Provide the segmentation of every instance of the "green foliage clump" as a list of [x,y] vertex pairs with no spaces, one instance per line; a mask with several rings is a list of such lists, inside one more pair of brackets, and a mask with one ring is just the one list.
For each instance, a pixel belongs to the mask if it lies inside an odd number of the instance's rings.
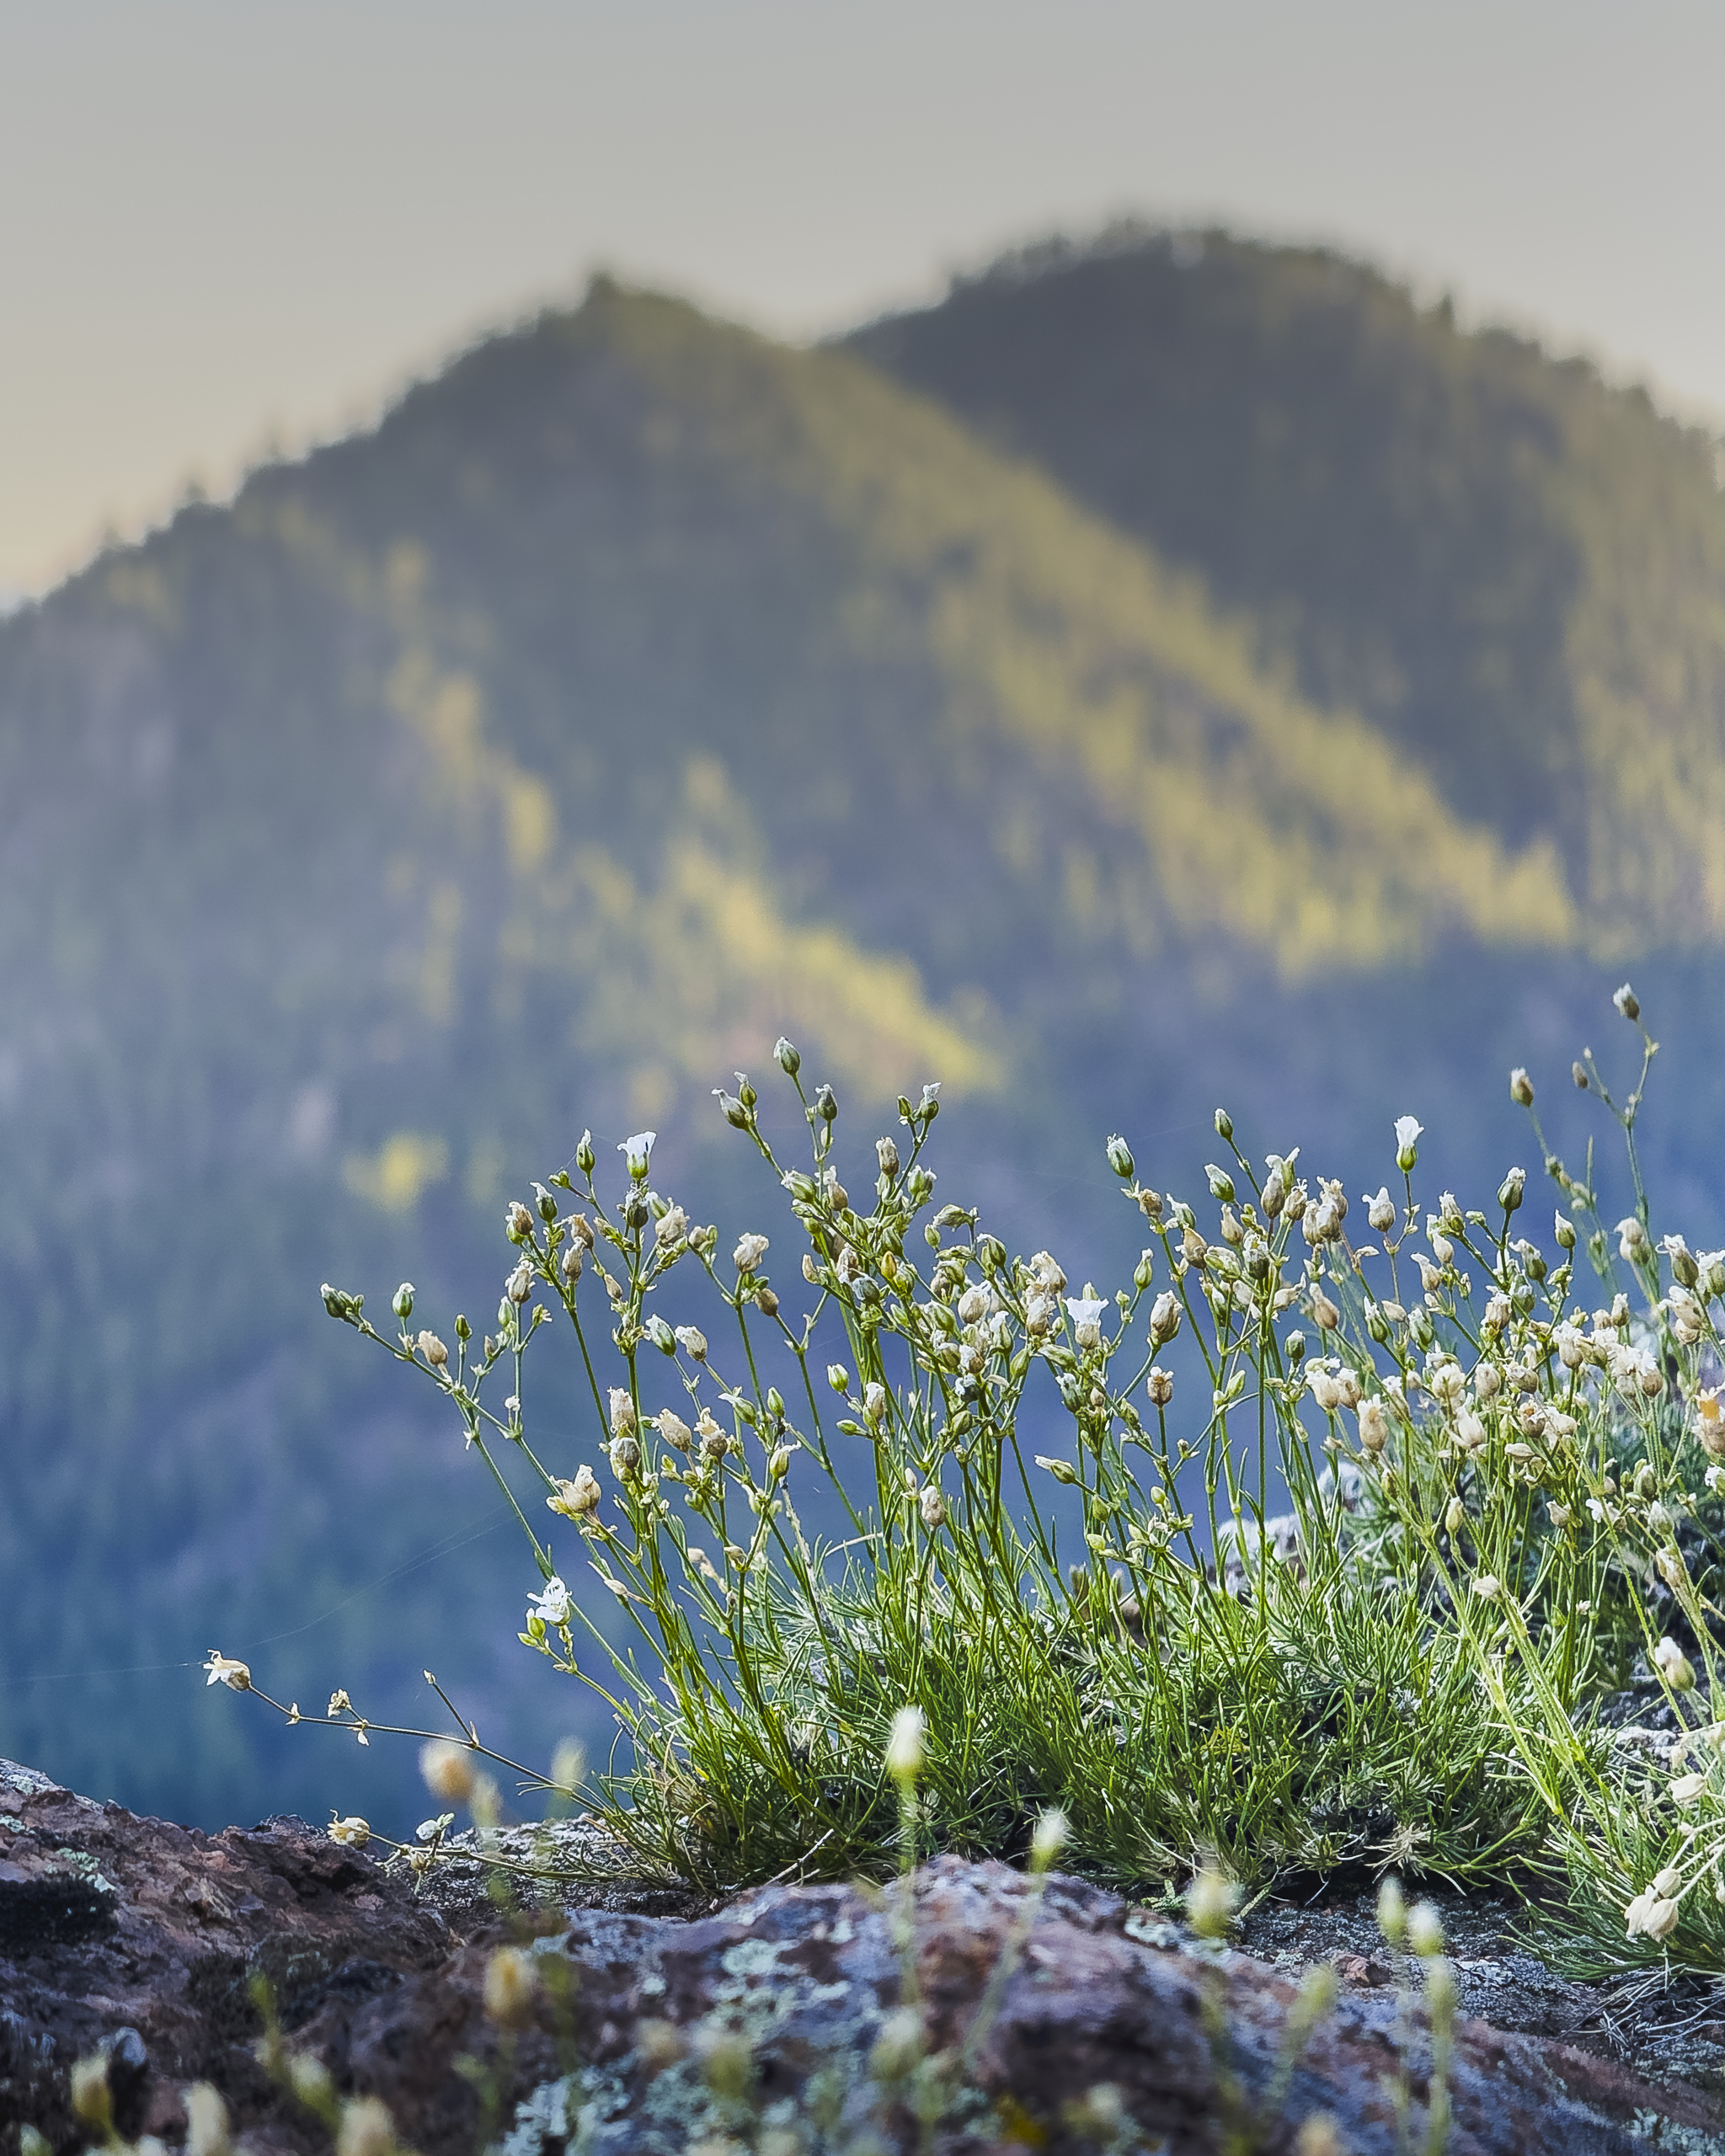
[[[1210,1863],[1249,1886],[1356,1865],[1471,1883],[1567,1876],[1583,1937],[1628,1919],[1617,1959],[1658,1948],[1712,1966],[1725,1937],[1725,1726],[1689,1711],[1697,1657],[1712,1686],[1725,1429],[1718,1325],[1725,1256],[1652,1238],[1635,1131],[1654,1047],[1627,987],[1617,1002],[1642,1033],[1642,1073],[1620,1105],[1589,1054],[1575,1075],[1621,1124],[1637,1179],[1637,1210],[1608,1230],[1594,1184],[1540,1145],[1562,1203],[1550,1248],[1523,1232],[1527,1177],[1512,1167],[1486,1209],[1415,1198],[1420,1124],[1396,1123],[1396,1179],[1352,1207],[1338,1181],[1300,1171],[1298,1150],[1252,1165],[1222,1111],[1202,1206],[1143,1185],[1125,1139],[1108,1140],[1108,1164],[1150,1232],[1129,1287],[1076,1294],[1052,1252],[1014,1259],[969,1207],[937,1197],[927,1153],[940,1089],[899,1102],[907,1139],[879,1138],[860,1204],[840,1174],[834,1088],[804,1089],[797,1050],[778,1046],[811,1137],[807,1167],[783,1165],[745,1079],[720,1105],[778,1182],[804,1249],[797,1276],[774,1286],[766,1233],[725,1240],[652,1187],[652,1132],[626,1140],[620,1197],[602,1196],[593,1146],[505,1216],[515,1257],[491,1333],[414,1331],[414,1291],[400,1290],[393,1337],[335,1288],[327,1306],[441,1392],[520,1517],[542,1577],[521,1643],[606,1695],[632,1742],[633,1764],[602,1783],[605,1821],[647,1863],[712,1886],[889,1869],[908,1828],[884,1758],[907,1710],[919,1716],[916,1832],[937,1848],[1020,1854],[1040,1813],[1060,1811],[1080,1862],[1121,1881],[1166,1886]],[[593,1410],[585,1461],[528,1431],[526,1353],[559,1315],[570,1327]],[[1638,1676],[1672,1706],[1676,1736],[1633,1752],[1612,1744],[1599,1709]],[[578,1534],[601,1614],[565,1580],[526,1503],[537,1501]],[[690,1306],[697,1289],[723,1315],[708,1338]],[[1532,1081],[1517,1070],[1510,1092],[1531,1112]],[[1607,1299],[1589,1312],[1584,1260]],[[601,1378],[607,1330],[619,1383]]]

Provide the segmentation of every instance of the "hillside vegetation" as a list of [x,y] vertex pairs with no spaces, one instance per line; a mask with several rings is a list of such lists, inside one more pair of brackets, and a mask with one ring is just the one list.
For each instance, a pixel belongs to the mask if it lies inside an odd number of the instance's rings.
[[1716,938],[1725,926],[1725,871],[1714,836],[1725,814],[1725,511],[1713,442],[1658,414],[1643,391],[1610,387],[1583,360],[1558,361],[1503,331],[1463,332],[1447,303],[1427,309],[1372,270],[1318,250],[1274,248],[1231,237],[1124,227],[1088,246],[1052,244],[1010,256],[930,309],[872,324],[851,344],[1039,467],[1099,514],[1202,574],[1220,602],[1247,611],[1318,703],[1357,709],[1468,819],[1489,825],[1509,847],[1551,843],[1591,946],[1602,953]]

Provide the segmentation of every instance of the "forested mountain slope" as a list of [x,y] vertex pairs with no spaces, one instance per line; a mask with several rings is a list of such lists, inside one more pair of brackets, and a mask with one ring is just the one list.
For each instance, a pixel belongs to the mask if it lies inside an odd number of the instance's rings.
[[1550,840],[1592,947],[1605,952],[1716,938],[1725,926],[1725,868],[1715,836],[1725,815],[1725,510],[1713,441],[1660,415],[1641,390],[1610,387],[1583,360],[1557,360],[1501,330],[1462,332],[1447,304],[1428,309],[1374,271],[1324,252],[1127,226],[1089,245],[1049,244],[1009,256],[932,308],[873,323],[851,344],[1038,465],[1106,518],[1201,574],[1220,602],[1246,610],[1292,660],[1306,695],[1363,712],[1462,816],[1489,825],[1510,847]]

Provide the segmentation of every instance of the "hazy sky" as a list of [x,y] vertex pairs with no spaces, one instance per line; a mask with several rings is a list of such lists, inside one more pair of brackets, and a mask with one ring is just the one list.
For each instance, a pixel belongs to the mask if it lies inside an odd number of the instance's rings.
[[937,287],[945,272],[1013,241],[1129,211],[1339,241],[1457,295],[1469,312],[1534,325],[1696,409],[1725,414],[1725,7],[1668,0],[1367,1],[869,0],[855,5],[772,0],[0,0],[0,587],[39,589],[88,552],[105,523],[136,531],[194,477],[218,489],[271,437],[291,446],[339,430],[464,338],[546,297],[572,296],[595,264],[686,291],[765,326],[803,335]]

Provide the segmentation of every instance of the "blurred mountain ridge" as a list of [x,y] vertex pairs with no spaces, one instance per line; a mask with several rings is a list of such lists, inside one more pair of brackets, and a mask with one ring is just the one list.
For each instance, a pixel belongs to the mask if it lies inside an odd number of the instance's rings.
[[[0,1747],[88,1788],[200,1817],[323,1798],[328,1756],[190,1691],[184,1656],[275,1639],[268,1680],[286,1693],[410,1684],[426,1662],[531,1724],[560,1712],[514,1647],[520,1553],[482,1539],[456,1596],[421,1560],[485,1504],[447,1431],[322,1318],[321,1278],[386,1298],[409,1274],[428,1321],[497,1291],[501,1205],[595,1132],[660,1128],[655,1171],[709,1217],[749,1190],[708,1093],[789,1030],[846,1102],[845,1139],[864,1151],[900,1088],[943,1079],[959,1162],[1010,1229],[1130,1241],[1092,1141],[1127,1120],[1183,1156],[1207,1128],[1213,1086],[1275,1120],[1267,1141],[1407,1107],[1407,1051],[1424,1008],[1458,1055],[1529,968],[1545,983],[1535,1033],[1555,1035],[1592,950],[1706,936],[1711,915],[1596,908],[1561,820],[1496,812],[1397,734],[1340,627],[1333,679],[1199,549],[1161,552],[1113,508],[879,366],[879,351],[795,350],[603,279],[581,305],[485,342],[406,394],[375,430],[252,477],[230,506],[197,505],[0,624],[0,945],[10,990],[0,1035],[0,1277],[8,1314],[0,1433],[22,1471],[1,1518]],[[575,1393],[552,1390],[563,1472],[591,1447]],[[1674,825],[1654,756],[1623,814]],[[1479,1127],[1455,1111],[1460,1157]]]
[[1322,249],[1271,246],[1220,231],[1170,231],[1125,222],[1087,243],[1053,241],[1018,251],[953,287],[942,304],[869,325],[849,344],[1049,472],[1092,510],[1202,574],[1220,604],[1247,611],[1314,701],[1353,707],[1435,783],[1456,814],[1489,825],[1509,846],[1551,843],[1591,947],[1604,953],[1716,938],[1725,922],[1725,885],[1712,836],[1725,808],[1725,518],[1718,443],[1658,412],[1642,388],[1610,387],[1586,360],[1551,359],[1534,343],[1501,329],[1461,330],[1447,302],[1423,308],[1389,278]]

